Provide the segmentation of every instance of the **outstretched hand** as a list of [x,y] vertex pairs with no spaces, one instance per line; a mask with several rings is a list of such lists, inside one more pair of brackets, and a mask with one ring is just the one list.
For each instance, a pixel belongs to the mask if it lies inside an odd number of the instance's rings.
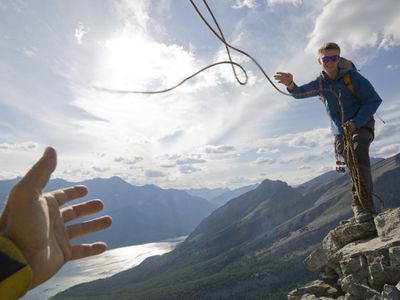
[[279,83],[283,84],[287,86],[291,83],[293,82],[293,75],[290,73],[278,72],[274,75],[274,79],[278,81],[278,83]]
[[60,208],[63,204],[86,195],[88,189],[84,186],[72,186],[48,193],[42,193],[50,178],[51,173],[55,170],[57,162],[56,150],[49,147],[41,158],[11,191],[4,211],[0,217],[0,233],[12,240],[21,251],[33,271],[32,289],[50,278],[68,261],[99,254],[107,250],[107,245],[101,241],[91,244],[70,245],[70,240],[107,228],[111,225],[111,217],[105,216],[85,222],[65,226],[65,223],[81,217],[93,214],[103,209],[103,204],[101,200],[91,200],[87,202],[66,207]]

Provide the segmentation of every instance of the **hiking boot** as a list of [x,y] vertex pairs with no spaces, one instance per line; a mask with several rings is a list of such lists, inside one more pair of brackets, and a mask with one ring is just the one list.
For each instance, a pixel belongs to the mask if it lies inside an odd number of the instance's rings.
[[360,214],[356,217],[355,218],[357,223],[363,223],[371,221],[374,219],[374,215],[371,213],[362,213]]
[[355,219],[357,223],[364,223],[373,220],[374,216],[373,213],[367,212],[360,206],[356,205],[352,205],[352,209],[354,214],[354,219]]

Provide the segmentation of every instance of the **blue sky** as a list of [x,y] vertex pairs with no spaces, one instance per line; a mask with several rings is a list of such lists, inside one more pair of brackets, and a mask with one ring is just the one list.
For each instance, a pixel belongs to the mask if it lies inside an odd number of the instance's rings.
[[[74,181],[98,177],[119,176],[136,185],[152,183],[166,188],[237,187],[258,182],[266,178],[283,180],[291,184],[298,184],[334,168],[334,157],[328,117],[317,98],[296,100],[277,93],[247,58],[234,53],[234,59],[247,69],[250,79],[246,86],[237,85],[229,65],[216,67],[170,93],[159,95],[123,95],[96,91],[93,86],[121,89],[140,90],[162,89],[175,84],[204,66],[227,58],[223,46],[202,23],[187,0],[51,1],[0,0],[0,179],[21,176],[49,144],[59,152],[59,164],[55,176]],[[376,122],[376,139],[371,147],[371,156],[388,157],[400,152],[400,90],[400,2],[396,0],[334,0],[208,0],[228,41],[256,58],[271,77],[276,71],[292,72],[298,85],[314,79],[320,71],[316,58],[316,50],[323,41],[336,41],[341,45],[343,56],[354,61],[361,73],[371,81],[384,101],[378,112],[387,123]],[[202,1],[196,0],[197,5],[205,12]]]

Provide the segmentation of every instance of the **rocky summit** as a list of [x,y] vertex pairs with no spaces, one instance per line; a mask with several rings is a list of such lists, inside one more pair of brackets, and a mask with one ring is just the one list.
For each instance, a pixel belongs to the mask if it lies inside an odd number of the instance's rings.
[[288,300],[311,300],[315,299],[324,300],[332,299],[349,300],[400,300],[400,207],[382,211],[371,221],[359,224],[352,219],[348,220],[329,232],[318,247],[305,259],[304,263],[307,269],[319,273],[320,279],[316,280],[294,290],[288,294]]

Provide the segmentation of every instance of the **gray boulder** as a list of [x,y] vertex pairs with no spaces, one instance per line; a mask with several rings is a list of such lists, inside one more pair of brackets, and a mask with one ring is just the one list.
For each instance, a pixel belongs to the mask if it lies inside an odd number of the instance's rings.
[[400,207],[383,211],[369,222],[358,224],[353,219],[330,231],[317,248],[305,259],[304,263],[307,269],[319,273],[322,279],[314,281],[304,286],[291,291],[288,296],[289,300],[323,299],[323,297],[330,299],[353,300],[381,300],[385,299],[392,300],[400,300]]

